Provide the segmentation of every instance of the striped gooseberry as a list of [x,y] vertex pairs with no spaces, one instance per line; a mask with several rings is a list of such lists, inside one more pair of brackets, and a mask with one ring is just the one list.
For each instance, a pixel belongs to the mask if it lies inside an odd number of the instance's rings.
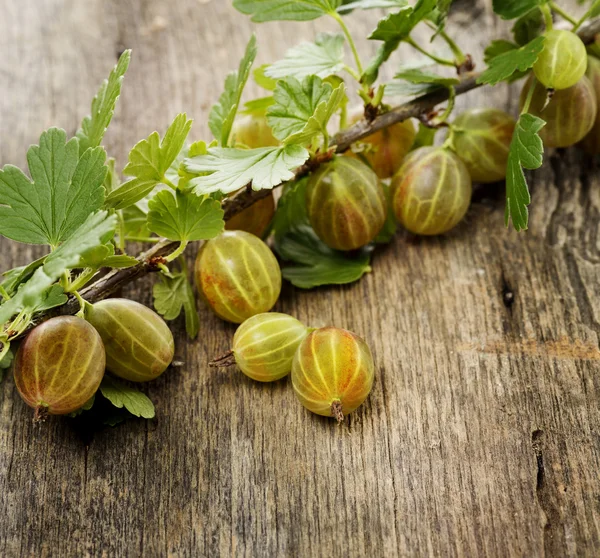
[[20,346],[16,356],[14,367],[14,377],[17,390],[25,402],[36,410],[36,418],[40,418],[47,413],[58,415],[68,414],[82,407],[96,392],[102,380],[105,370],[105,351],[101,337],[91,325],[80,317],[60,316],[45,321],[30,332]]
[[[588,78],[584,76],[573,86],[567,89],[555,91],[549,101],[547,101],[547,90],[536,80],[528,112],[543,119],[547,124],[538,132],[545,146],[562,148],[572,146],[584,138],[593,126],[597,113],[597,101],[593,86]],[[523,108],[534,80],[530,78],[525,84],[521,93],[520,104]]]
[[234,323],[241,323],[252,316],[269,311],[276,303],[280,293],[282,280],[281,273],[277,260],[267,245],[258,237],[243,231],[226,231],[217,237],[205,243],[198,254],[195,267],[195,276],[198,287],[206,301],[219,317]]
[[587,63],[587,54],[585,45],[579,37],[571,31],[554,29],[547,32],[545,36],[543,49],[533,66],[533,70],[536,77],[546,88],[560,90],[572,87],[582,78],[586,71]]
[[[415,139],[416,131],[412,120],[408,119],[383,129],[363,139],[345,153],[352,157],[357,157],[367,162],[380,179],[391,178],[400,167]],[[355,123],[363,117],[364,111],[360,110],[351,119],[351,123]]]
[[581,145],[585,151],[591,154],[600,154],[600,60],[594,57],[590,56],[588,62],[588,69],[586,74],[592,84],[596,95],[597,105],[597,109],[596,118],[591,129],[582,141]]
[[464,111],[455,120],[453,124],[453,144],[457,155],[465,164],[473,181],[480,183],[489,183],[498,181],[505,178],[510,145],[515,126],[515,120],[508,114],[498,109],[490,108],[476,108]]
[[280,143],[274,136],[265,115],[252,113],[244,116],[235,122],[233,129],[236,145],[252,149],[263,147],[276,146]]
[[245,375],[256,381],[269,382],[278,380],[286,376],[291,372],[293,359],[299,345],[309,332],[308,328],[298,320],[286,314],[278,313],[263,313],[254,316],[245,321],[237,330],[234,336],[232,350],[227,354],[211,363],[212,366],[225,366],[235,363]]
[[395,176],[392,183],[392,202],[395,215],[402,225],[410,232],[421,235],[435,235],[445,233],[457,225],[464,217],[469,207],[472,193],[472,181],[466,166],[452,150],[441,147],[422,147],[410,153],[401,168]]
[[96,329],[103,340],[106,351],[106,366],[109,372],[121,378],[134,382],[144,382],[152,380],[161,375],[172,362],[174,354],[174,340],[170,329],[160,316],[145,306],[132,300],[113,298],[98,302],[86,309],[86,318]]
[[374,361],[370,350],[366,342],[353,333],[343,329],[332,327],[326,327],[310,332],[301,343],[295,355],[292,367],[292,383],[296,396],[307,409],[322,416],[335,417],[340,423],[344,416],[352,412],[362,404],[371,391],[374,378]]
[[275,202],[273,194],[269,194],[268,196],[259,200],[250,206],[234,216],[226,222],[225,230],[241,230],[252,234],[260,238],[262,238],[267,230],[273,218],[275,211]]
[[365,164],[358,160],[343,156],[336,156],[333,160],[320,166],[318,170],[311,175],[306,188],[307,211],[311,226],[322,241],[330,247],[338,250],[349,251],[365,246],[375,238],[385,223],[387,212],[387,202],[384,190],[376,174]]

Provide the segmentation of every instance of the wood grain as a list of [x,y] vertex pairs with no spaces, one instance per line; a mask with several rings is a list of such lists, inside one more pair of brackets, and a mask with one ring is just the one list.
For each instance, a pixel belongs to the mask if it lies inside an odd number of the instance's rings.
[[[598,352],[600,329],[600,182],[597,163],[572,150],[549,153],[543,168],[532,174],[531,230],[521,235],[503,229],[503,190],[495,185],[478,191],[466,222],[444,237],[423,240],[402,233],[374,256],[374,272],[355,285],[304,292],[287,285],[276,308],[315,326],[333,324],[353,330],[370,343],[378,365],[374,393],[344,426],[309,414],[297,402],[287,381],[261,386],[234,370],[219,373],[207,367],[209,359],[227,350],[234,329],[200,306],[201,334],[196,342],[186,342],[182,321],[173,323],[181,365],[146,387],[157,407],[157,420],[95,430],[84,422],[56,418],[37,428],[9,379],[0,384],[0,556],[592,556],[600,554],[600,363]],[[226,72],[235,67],[254,25],[223,0],[85,0],[0,0],[4,28],[0,38],[0,75],[4,85],[0,101],[0,163],[25,164],[25,149],[49,125],[60,125],[73,134],[95,90],[124,47],[135,50],[116,118],[107,136],[107,149],[123,163],[129,147],[155,129],[162,130],[182,110],[195,119],[194,138],[207,138],[207,110],[218,95]],[[449,28],[481,63],[481,44],[506,30],[491,13],[490,2],[457,1]],[[329,21],[301,24],[268,24],[258,27],[261,63],[278,58],[285,48],[335,26]],[[461,96],[459,106],[493,105],[515,110],[516,90],[502,86]],[[41,251],[0,240],[0,270],[24,263]],[[377,11],[350,18],[351,29],[363,36],[375,26]],[[146,277],[124,294],[150,305],[152,278]],[[373,52],[374,46],[361,42],[361,52]]]

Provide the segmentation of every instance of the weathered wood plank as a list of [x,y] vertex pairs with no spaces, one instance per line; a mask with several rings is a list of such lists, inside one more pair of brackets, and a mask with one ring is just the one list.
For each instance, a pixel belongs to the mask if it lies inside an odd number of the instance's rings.
[[[354,286],[303,292],[287,286],[277,307],[315,326],[336,324],[358,332],[372,345],[379,369],[372,397],[342,428],[308,413],[296,401],[287,381],[262,386],[235,372],[209,371],[206,361],[227,349],[234,329],[201,307],[202,334],[195,343],[186,342],[182,323],[176,321],[177,359],[186,363],[147,387],[158,408],[158,419],[94,432],[79,422],[57,419],[35,428],[10,379],[0,384],[0,555],[5,556],[198,556],[390,556],[394,555],[481,556],[591,556],[600,553],[600,405],[600,291],[600,182],[597,164],[573,151],[553,154],[535,175],[531,231],[520,235],[503,230],[503,193],[494,187],[478,193],[466,223],[441,239],[416,239],[403,233],[375,256],[373,273]],[[97,86],[124,47],[135,51],[116,118],[107,136],[107,149],[123,163],[130,146],[156,128],[163,131],[175,114],[184,110],[195,119],[196,138],[206,137],[207,110],[218,95],[226,72],[234,67],[254,26],[223,1],[132,1],[0,1],[4,22],[0,43],[0,74],[5,85],[0,100],[0,163],[24,164],[25,146],[36,141],[42,129],[57,124],[73,134]],[[487,2],[459,2],[450,24],[480,62],[482,42],[502,31]],[[258,28],[261,63],[279,57],[284,49],[320,30],[335,30],[332,21],[306,24],[270,24]],[[470,93],[459,106],[490,105],[515,109],[516,97],[507,87]],[[41,251],[0,240],[0,270],[23,263]],[[146,278],[125,293],[149,305],[151,278]],[[365,36],[379,14],[370,12],[350,21],[353,29]]]

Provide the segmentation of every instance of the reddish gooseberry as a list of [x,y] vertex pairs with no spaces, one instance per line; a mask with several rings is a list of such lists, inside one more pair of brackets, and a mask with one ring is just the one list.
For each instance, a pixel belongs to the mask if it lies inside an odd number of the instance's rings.
[[516,121],[509,115],[498,109],[488,108],[467,110],[460,114],[453,123],[454,128],[453,143],[457,155],[465,164],[473,181],[480,183],[490,183],[505,179],[509,149]]
[[323,242],[332,248],[347,251],[356,249],[366,245],[376,237],[385,223],[387,212],[387,202],[384,190],[376,174],[366,165],[360,161],[347,157],[336,156],[333,160],[322,165],[309,179],[306,191],[307,211],[310,222],[315,232]]
[[[540,130],[540,135],[546,147],[568,147],[578,142],[586,136],[593,126],[597,113],[597,99],[592,85],[589,79],[584,76],[572,87],[554,92],[551,98],[547,103],[547,91],[540,83],[536,81],[528,112],[545,120],[547,124]],[[521,93],[520,103],[522,108],[528,96],[533,80],[531,76],[526,83]]]
[[25,402],[36,410],[36,418],[46,412],[57,415],[68,414],[82,407],[96,392],[102,380],[105,369],[105,351],[101,337],[89,323],[79,317],[61,316],[47,320],[30,332],[20,346],[15,359],[14,370],[15,383],[18,391]]
[[371,391],[374,378],[374,363],[371,352],[366,342],[353,333],[339,328],[327,327],[313,331],[302,341],[295,355],[292,367],[292,384],[297,397],[306,408],[316,414],[335,418],[339,421],[343,420],[343,416],[352,412],[362,404]]
[[106,350],[106,367],[112,374],[133,382],[145,382],[155,379],[165,371],[173,360],[174,352],[174,340],[170,329],[160,316],[142,304],[131,300],[114,298],[98,302],[86,310],[86,318],[100,334]]
[[587,54],[585,46],[581,39],[573,32],[565,30],[550,30],[545,35],[544,46],[533,67],[534,75],[546,88],[560,90],[569,88],[575,85],[586,72],[587,62]]
[[256,202],[252,205],[234,216],[226,222],[225,230],[241,230],[262,238],[269,226],[275,213],[275,201],[273,195],[269,194],[268,196]]
[[466,213],[470,204],[472,189],[472,182],[466,166],[451,150],[441,147],[422,147],[410,153],[392,182],[393,206],[396,217],[405,228],[413,233],[423,235],[435,235],[444,233],[450,230],[460,222]]
[[233,323],[241,323],[252,316],[269,311],[276,303],[280,293],[282,280],[281,273],[277,260],[267,245],[257,237],[244,231],[226,231],[217,237],[205,243],[197,255],[195,271],[197,284],[205,299],[218,316]]

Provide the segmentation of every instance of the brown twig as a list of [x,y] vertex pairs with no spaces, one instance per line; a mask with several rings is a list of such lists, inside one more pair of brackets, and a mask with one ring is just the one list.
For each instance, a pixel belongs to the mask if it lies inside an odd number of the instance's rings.
[[[320,154],[296,170],[296,178],[306,175],[323,162],[331,158],[332,152],[343,153],[354,143],[387,127],[411,118],[417,118],[431,111],[434,107],[449,99],[448,90],[444,88],[422,96],[394,108],[370,121],[363,119],[349,128],[341,131],[331,141],[331,152]],[[95,302],[113,295],[126,285],[149,272],[156,271],[155,261],[157,257],[166,256],[178,247],[180,243],[164,239],[138,257],[139,263],[131,268],[114,270],[87,287],[80,292],[81,296],[89,302]],[[226,221],[263,198],[271,195],[271,190],[254,191],[250,188],[244,188],[237,195],[227,198],[222,202]],[[577,31],[584,43],[592,43],[600,32],[600,17],[588,22]],[[479,73],[463,74],[461,81],[455,88],[457,95],[464,94],[480,86],[476,81]],[[62,306],[51,311],[51,315],[63,314],[75,314],[79,309],[79,302],[73,297]]]

